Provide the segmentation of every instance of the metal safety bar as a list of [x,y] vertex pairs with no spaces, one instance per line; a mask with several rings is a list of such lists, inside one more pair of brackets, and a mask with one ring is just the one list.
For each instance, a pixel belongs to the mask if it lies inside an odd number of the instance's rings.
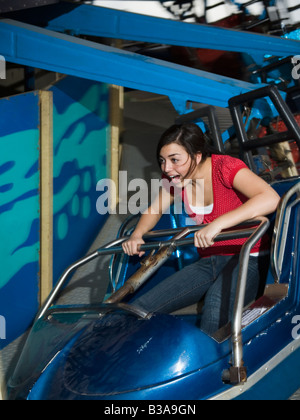
[[[271,253],[271,266],[276,283],[279,283],[282,272],[284,254],[286,246],[288,229],[289,229],[289,223],[291,215],[292,208],[299,204],[300,200],[300,177],[299,182],[283,195],[279,204],[276,216],[274,231],[272,240]],[[289,204],[290,199],[296,194],[296,198],[293,202]]]
[[230,369],[223,371],[223,378],[224,382],[228,382],[231,384],[237,384],[247,382],[247,369],[244,365],[243,356],[242,322],[243,311],[244,307],[247,282],[248,266],[249,265],[250,253],[255,244],[261,239],[270,227],[270,222],[268,218],[262,216],[260,225],[256,228],[250,237],[243,246],[240,253],[239,264],[239,272],[236,295],[233,314],[232,325],[232,366]]
[[[43,318],[48,310],[54,303],[57,299],[62,289],[66,286],[69,276],[77,269],[97,258],[105,255],[118,254],[123,253],[122,243],[128,240],[130,236],[124,236],[107,244],[103,247],[88,255],[69,266],[60,278],[40,310],[36,318],[36,320]],[[245,238],[251,236],[253,232],[253,225],[257,225],[258,221],[249,221],[241,224],[247,228],[239,230],[233,230],[221,233],[215,238],[215,242],[222,241]],[[164,247],[178,247],[192,245],[194,242],[194,238],[190,238],[178,239],[178,237],[170,240],[155,242],[151,242],[140,246],[140,251],[150,251]],[[205,227],[205,225],[200,226],[193,226],[186,228],[181,228],[161,230],[150,232],[144,236],[144,240],[162,237],[167,237],[176,234],[176,235],[185,232],[185,235],[192,234]]]
[[113,312],[120,310],[127,312],[136,316],[141,319],[150,319],[152,315],[145,311],[132,305],[124,303],[119,303],[117,304],[107,304],[91,305],[76,307],[54,307],[50,308],[47,312],[47,320],[51,320],[53,317],[63,315],[70,314],[84,315],[85,319],[99,319],[99,317],[107,314]]
[[[122,224],[118,232],[117,237],[118,238],[131,234],[136,225],[136,223],[131,226],[129,230],[128,227],[132,222],[141,217],[141,214],[136,214],[134,215],[130,215]],[[114,271],[115,265],[117,261],[118,255],[113,253],[109,267],[109,276],[110,282],[113,292],[115,291],[118,283],[118,279],[120,272],[120,267],[118,267],[118,270],[116,276],[114,276]],[[123,255],[122,254],[120,263],[122,265],[125,255]],[[117,276],[117,280],[116,282],[116,278]]]
[[[255,172],[255,166],[252,155],[251,150],[261,147],[264,147],[290,140],[295,140],[300,150],[300,129],[293,114],[281,95],[276,86],[268,86],[231,98],[229,101],[229,106],[236,131],[237,138],[239,142],[242,158],[249,167]],[[268,97],[272,102],[287,128],[287,131],[274,134],[268,135],[263,138],[259,138],[253,139],[248,137],[244,124],[242,112],[242,106],[250,102]]]

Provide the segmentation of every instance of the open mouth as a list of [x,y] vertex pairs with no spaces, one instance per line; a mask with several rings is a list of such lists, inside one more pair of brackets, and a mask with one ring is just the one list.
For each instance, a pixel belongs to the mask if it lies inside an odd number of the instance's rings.
[[172,176],[168,176],[168,177],[173,183],[177,183],[181,181],[181,179],[180,175],[176,175]]

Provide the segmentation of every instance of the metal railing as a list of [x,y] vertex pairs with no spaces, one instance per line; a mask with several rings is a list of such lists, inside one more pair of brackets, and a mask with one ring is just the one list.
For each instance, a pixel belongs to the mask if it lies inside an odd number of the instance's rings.
[[[267,231],[270,225],[270,221],[266,217],[262,217],[257,220],[243,223],[244,229],[240,226],[234,227],[242,229],[222,232],[215,238],[215,242],[231,240],[244,238],[248,238],[242,247],[239,262],[239,274],[237,284],[237,288],[232,325],[232,367],[224,372],[223,375],[232,384],[243,382],[247,381],[247,371],[244,365],[243,358],[242,323],[242,317],[244,305],[247,280],[247,276],[250,254],[251,250]],[[152,251],[152,253],[148,258],[150,262],[146,265],[146,269],[141,269],[127,281],[123,287],[116,292],[103,304],[98,307],[99,311],[104,314],[112,311],[116,309],[122,309],[134,313],[138,316],[144,318],[148,318],[152,315],[138,309],[133,306],[121,302],[125,296],[136,291],[172,254],[177,248],[194,244],[194,237],[186,238],[190,235],[205,227],[205,225],[199,226],[153,231],[144,236],[144,240],[168,236],[176,234],[172,239],[158,242],[150,242],[140,246],[140,251]],[[85,257],[71,265],[63,274],[38,314],[36,320],[38,320],[46,316],[51,316],[53,312],[64,312],[64,308],[51,309],[51,307],[58,297],[60,292],[66,285],[70,274],[78,268],[99,257],[110,254],[118,254],[124,252],[121,244],[130,237],[125,236],[110,243]],[[83,308],[74,307],[74,310],[82,312]],[[159,249],[157,254],[153,255],[153,250]],[[70,308],[65,308],[67,312],[74,311]]]
[[232,384],[237,384],[247,382],[247,369],[244,365],[243,356],[242,322],[243,311],[244,307],[247,279],[248,268],[250,255],[252,249],[255,245],[266,233],[270,226],[270,220],[262,216],[260,225],[256,228],[250,237],[243,246],[240,254],[239,263],[239,271],[236,295],[233,313],[232,326],[232,366],[230,369],[223,372],[223,380]]
[[[128,240],[130,236],[124,236],[113,241],[72,264],[65,270],[38,313],[36,320],[41,319],[58,298],[60,293],[67,284],[70,276],[74,271],[97,258],[102,256],[123,253],[122,243]],[[162,248],[163,247],[174,247],[174,250],[179,247],[193,245],[194,241],[194,237],[182,239],[174,238],[166,241],[148,242],[140,247],[140,251],[150,251]],[[215,239],[215,241],[224,241],[241,238],[246,238],[252,235],[253,231],[254,231],[252,226],[260,222],[250,221],[242,224],[247,227],[240,230],[233,230],[225,232],[221,232]],[[204,225],[200,226],[193,226],[186,228],[181,228],[161,230],[149,232],[149,233],[143,236],[145,240],[176,235],[184,231],[187,235],[192,234],[206,226]]]
[[[285,193],[281,199],[277,211],[275,223],[271,249],[271,266],[276,283],[280,282],[282,272],[284,255],[286,247],[289,224],[292,210],[296,205],[300,203],[300,177],[299,182],[293,186],[290,190]],[[295,200],[289,204],[289,202],[294,195],[296,195]]]

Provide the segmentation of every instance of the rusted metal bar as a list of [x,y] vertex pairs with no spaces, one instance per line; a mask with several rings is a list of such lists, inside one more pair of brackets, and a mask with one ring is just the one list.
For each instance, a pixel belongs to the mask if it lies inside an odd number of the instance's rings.
[[111,304],[115,304],[121,302],[127,295],[132,294],[142,286],[171,256],[176,249],[176,241],[183,238],[187,236],[191,233],[189,228],[186,228],[180,232],[172,238],[171,244],[166,246],[162,246],[156,253],[156,254],[152,251],[150,255],[146,259],[142,261],[140,269],[136,271],[130,279],[128,279],[126,283],[108,299],[104,303]]

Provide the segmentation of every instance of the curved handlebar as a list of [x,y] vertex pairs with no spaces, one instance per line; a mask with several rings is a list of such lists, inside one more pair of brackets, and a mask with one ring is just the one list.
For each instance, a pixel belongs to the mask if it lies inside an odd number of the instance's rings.
[[[113,241],[69,266],[63,274],[52,291],[37,315],[36,320],[41,319],[58,297],[60,292],[66,284],[68,278],[73,271],[95,259],[101,256],[113,254],[118,254],[123,253],[122,243],[129,239],[129,235]],[[246,238],[252,235],[256,229],[249,227],[261,223],[261,220],[255,220],[253,221],[248,221],[236,227],[249,226],[248,228],[234,231],[221,232],[214,240],[216,241],[230,240],[238,238]],[[140,250],[145,251],[172,246],[178,247],[192,245],[194,242],[194,238],[177,239],[178,236],[170,240],[157,242],[153,242],[141,245]],[[148,234],[144,235],[144,239],[157,238],[185,232],[185,236],[193,233],[205,227],[205,225],[193,226],[182,229],[182,228],[163,230],[149,232]]]

